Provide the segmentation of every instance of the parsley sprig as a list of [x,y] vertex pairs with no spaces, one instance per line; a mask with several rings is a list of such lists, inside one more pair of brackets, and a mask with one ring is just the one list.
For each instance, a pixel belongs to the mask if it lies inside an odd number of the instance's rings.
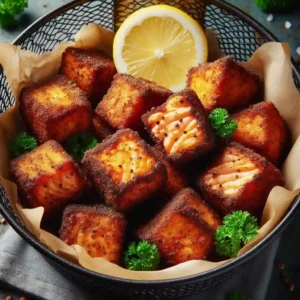
[[253,239],[254,239],[258,232],[259,228],[257,224],[257,219],[249,214],[248,212],[241,211],[237,211],[233,213],[224,217],[223,221],[223,225],[218,228],[215,234],[215,240],[216,252],[221,255],[231,257],[236,257],[239,251],[242,247]]
[[236,130],[238,126],[238,123],[230,118],[229,114],[227,110],[223,108],[216,108],[210,113],[209,118],[211,122],[211,124],[217,136],[225,138],[228,138],[232,136]]
[[28,5],[28,1],[26,0],[0,0],[0,22],[1,26],[6,27],[13,25],[16,22],[15,17],[18,14],[24,11],[24,10]]
[[260,9],[265,12],[280,12],[290,10],[293,8],[296,1],[292,0],[255,0],[255,2]]
[[141,271],[148,271],[157,270],[160,262],[160,257],[159,252],[157,246],[146,241],[141,241],[138,243],[134,242],[130,244],[127,251],[126,250],[124,256],[125,264],[126,268],[130,270]]
[[236,292],[231,292],[233,293],[229,293],[227,299],[230,300],[252,300],[250,299],[244,295],[240,293]]
[[64,147],[69,154],[73,157],[76,162],[80,161],[83,157],[86,151],[93,148],[97,145],[97,139],[89,132],[83,132],[85,133],[80,133],[73,136],[68,139],[63,143]]
[[16,158],[35,149],[37,146],[37,141],[34,137],[23,131],[18,135],[16,139],[11,142],[9,146],[9,150],[11,157]]

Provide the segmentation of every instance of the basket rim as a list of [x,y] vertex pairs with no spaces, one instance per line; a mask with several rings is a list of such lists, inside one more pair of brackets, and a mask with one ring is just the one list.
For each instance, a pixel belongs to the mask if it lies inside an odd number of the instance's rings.
[[[147,288],[151,287],[164,288],[169,284],[176,285],[190,284],[202,280],[206,280],[218,275],[226,273],[247,262],[260,252],[271,244],[289,224],[295,215],[300,206],[300,195],[295,197],[294,202],[285,216],[272,232],[254,247],[246,253],[226,264],[215,268],[211,270],[188,276],[173,279],[159,280],[137,280],[127,279],[106,275],[92,271],[75,264],[68,260],[55,254],[47,246],[43,244],[34,236],[29,231],[26,227],[21,225],[16,221],[14,216],[7,210],[2,200],[0,202],[0,212],[16,232],[29,244],[44,256],[52,261],[56,264],[61,265],[83,276],[89,276],[110,283],[118,282],[120,284],[133,287],[135,286],[140,288],[144,287]],[[222,0],[201,0],[209,5],[215,5],[227,11],[251,25],[260,35],[270,41],[278,42],[279,40],[267,29],[257,21],[247,14],[234,6]],[[78,0],[71,1],[55,9],[38,19],[20,34],[11,44],[19,45],[32,33],[39,27],[64,12],[74,7],[90,1],[91,0]],[[291,59],[293,71],[300,83],[300,73],[297,68],[295,61]],[[5,192],[0,183],[0,190]]]

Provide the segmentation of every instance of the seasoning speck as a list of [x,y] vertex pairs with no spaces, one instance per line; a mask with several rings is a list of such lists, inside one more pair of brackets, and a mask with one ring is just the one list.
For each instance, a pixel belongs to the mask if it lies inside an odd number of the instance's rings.
[[272,14],[269,14],[267,18],[268,23],[269,22],[273,21],[274,18]]
[[285,24],[285,28],[287,29],[291,28],[292,24],[288,21],[286,21]]
[[285,266],[282,262],[279,262],[278,265],[278,267],[280,270],[284,270]]
[[288,277],[286,276],[288,275],[283,274],[281,275],[281,279],[284,283],[288,283],[289,281]]

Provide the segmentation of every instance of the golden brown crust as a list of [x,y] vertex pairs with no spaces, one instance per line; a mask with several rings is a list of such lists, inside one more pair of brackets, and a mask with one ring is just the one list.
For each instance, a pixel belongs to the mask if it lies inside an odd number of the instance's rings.
[[114,128],[119,129],[130,128],[136,130],[141,130],[143,126],[141,119],[141,116],[150,109],[163,103],[173,93],[165,88],[161,87],[154,83],[141,78],[135,78],[130,75],[124,74],[116,74],[111,86],[101,102],[100,102],[95,111],[98,116],[99,116]]
[[110,136],[115,133],[115,130],[108,124],[97,115],[95,114],[92,121],[93,123],[93,131],[97,138],[101,141],[109,137]]
[[259,77],[242,67],[239,63],[235,62],[231,56],[227,56],[213,62],[205,63],[191,69],[188,74],[187,85],[196,92],[207,112],[211,112],[215,108],[219,107],[226,108],[229,112],[234,111],[240,108],[244,108],[257,101],[257,99],[261,90],[261,83]]
[[171,162],[167,160],[165,155],[163,151],[159,145],[154,145],[156,146],[152,146],[152,149],[155,154],[160,161],[165,165],[167,172],[167,180],[165,184],[162,189],[162,192],[168,196],[173,196],[178,193],[178,192],[184,188],[188,187],[187,179],[185,177],[182,172],[180,172],[179,168]]
[[[141,117],[147,130],[155,142],[161,145],[168,159],[176,163],[183,163],[196,158],[212,150],[215,144],[215,137],[206,113],[195,92],[191,89],[188,88],[180,92],[172,95],[165,103],[158,107],[153,108]],[[189,127],[192,122],[196,122],[196,127],[193,127],[193,133],[196,129],[196,134],[189,132],[188,130],[178,134],[183,126]],[[173,108],[168,109],[168,105],[178,98],[183,107]],[[186,138],[181,145],[178,141],[182,138],[182,135],[186,135],[193,146],[181,146],[186,144]],[[169,137],[171,140],[171,151],[166,149],[165,142]],[[189,111],[181,114],[177,112],[182,109],[189,109]],[[158,128],[157,133],[153,133],[157,125],[162,126],[162,128]],[[173,141],[173,135],[177,134],[179,135]],[[173,146],[177,143],[175,152],[171,152],[175,147]],[[190,119],[185,126],[184,124],[186,119]],[[157,115],[158,117],[152,120],[153,116]],[[180,118],[183,114],[184,118]],[[168,132],[168,128],[170,128],[170,132]]]
[[225,215],[233,212],[239,210],[247,211],[253,215],[260,216],[268,195],[272,188],[277,185],[281,186],[285,183],[281,172],[263,157],[251,150],[235,142],[231,142],[221,151],[212,165],[199,178],[197,183],[207,201],[212,205],[220,212]]
[[[93,182],[98,192],[104,195],[107,204],[112,205],[117,211],[127,211],[146,200],[155,192],[160,189],[165,182],[167,177],[167,172],[163,164],[157,160],[150,147],[141,139],[137,133],[129,129],[124,129],[118,131],[93,149],[86,152],[82,162],[86,170],[90,173]],[[129,143],[133,143],[132,149]],[[122,148],[123,146],[128,148]]]
[[219,217],[201,198],[194,190],[187,188],[182,190],[147,224],[140,227],[137,232],[139,239],[148,241],[157,245],[164,263],[169,266],[178,264],[193,259],[205,259],[213,249],[214,231],[221,225],[221,221]]
[[12,173],[15,178],[19,190],[24,198],[23,204],[32,208],[43,206],[45,210],[44,216],[44,220],[55,220],[58,213],[62,211],[66,205],[76,202],[90,187],[89,182],[79,167],[57,142],[50,140],[29,153],[25,154],[11,162],[11,169]]
[[68,47],[63,54],[60,72],[78,85],[83,90],[84,90],[94,103],[98,103],[106,93],[113,79],[113,77],[117,72],[113,61],[103,52],[92,49],[85,49],[72,47]]
[[77,133],[88,131],[91,126],[92,112],[90,103],[86,97],[85,93],[78,88],[65,77],[61,75],[58,75],[46,84],[43,84],[37,87],[26,88],[22,90],[20,97],[20,109],[26,121],[30,126],[39,142],[42,143],[52,139],[60,142]]
[[77,244],[82,246],[88,253],[92,257],[101,257],[113,263],[120,264],[122,255],[122,248],[125,237],[125,232],[127,223],[123,215],[104,205],[96,205],[92,206],[80,205],[69,205],[64,211],[62,223],[60,231],[60,239],[69,245],[73,245]]
[[249,108],[232,115],[232,118],[238,122],[238,127],[232,138],[232,140],[237,142],[253,150],[266,158],[275,165],[277,165],[280,157],[288,141],[288,130],[286,125],[279,113],[277,109],[272,102],[262,102],[257,104],[256,104]]

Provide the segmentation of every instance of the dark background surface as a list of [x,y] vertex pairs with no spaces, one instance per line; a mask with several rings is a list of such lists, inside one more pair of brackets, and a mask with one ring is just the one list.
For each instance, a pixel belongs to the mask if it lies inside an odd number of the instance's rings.
[[[300,299],[300,223],[300,210],[295,219],[285,232],[284,232],[273,269],[273,275],[270,284],[267,300],[293,300]],[[296,49],[300,46],[300,8],[289,13],[273,14],[273,21],[269,22],[267,20],[268,15],[260,11],[255,5],[253,0],[228,0],[228,2],[238,7],[256,19],[280,39],[279,40],[290,44],[292,56],[296,61],[300,63],[300,55],[296,53]],[[18,27],[10,30],[0,29],[0,42],[11,42],[30,24],[43,15],[63,4],[69,2],[68,0],[29,0],[29,6],[25,13],[20,16],[20,21]],[[14,300],[26,295],[16,294],[13,289],[5,290],[0,286],[0,300],[5,299],[7,295],[12,295]],[[0,225],[0,237],[8,227],[8,225]],[[285,28],[285,21],[289,21],[292,25],[290,29]],[[278,269],[278,263],[284,263],[284,270]],[[294,284],[294,290],[290,292],[291,284]],[[261,272],[264,272],[264,266],[262,266]],[[284,284],[283,279],[288,282]]]

